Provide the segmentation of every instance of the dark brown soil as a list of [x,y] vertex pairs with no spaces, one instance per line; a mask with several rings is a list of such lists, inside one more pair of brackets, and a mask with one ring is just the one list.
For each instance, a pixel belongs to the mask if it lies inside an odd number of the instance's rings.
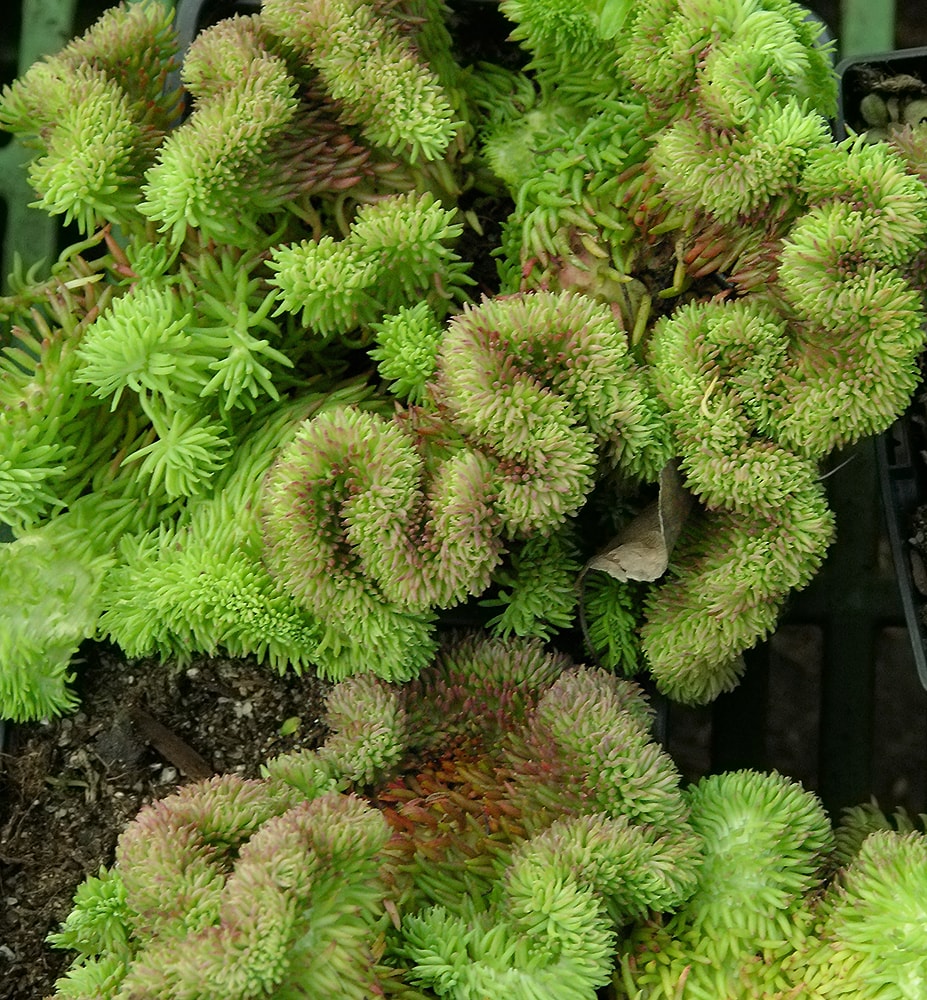
[[40,1000],[52,994],[55,980],[67,969],[69,954],[51,949],[43,940],[69,913],[75,889],[85,876],[112,862],[117,835],[143,804],[171,793],[180,784],[216,773],[232,771],[253,778],[267,759],[292,749],[317,745],[324,734],[322,716],[327,686],[312,676],[280,675],[249,660],[198,659],[185,669],[176,669],[151,661],[127,662],[112,650],[90,646],[77,684],[83,697],[78,712],[50,722],[9,727],[0,780],[0,1000]]

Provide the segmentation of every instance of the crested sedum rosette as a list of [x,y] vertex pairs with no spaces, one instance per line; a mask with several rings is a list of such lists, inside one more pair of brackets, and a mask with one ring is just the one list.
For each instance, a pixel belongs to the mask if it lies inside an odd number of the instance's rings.
[[[887,143],[831,142],[836,82],[821,27],[789,0],[661,0],[646,4],[503,0],[511,58],[474,63],[455,33],[465,13],[433,0],[267,0],[258,14],[220,19],[180,54],[165,5],[146,0],[110,8],[84,36],[37,63],[0,93],[0,125],[26,147],[37,205],[81,234],[57,261],[16,270],[0,303],[0,520],[14,535],[0,550],[0,717],[32,720],[72,709],[71,658],[86,637],[112,640],[129,655],[178,660],[222,649],[337,680],[369,672],[388,680],[411,680],[432,658],[448,615],[481,616],[494,635],[548,639],[579,630],[602,665],[627,674],[649,673],[670,699],[703,704],[739,682],[745,651],[774,630],[784,601],[815,576],[835,535],[821,468],[835,450],[886,429],[912,397],[924,340],[923,265],[927,233],[927,145],[919,126],[893,131]],[[598,558],[606,538],[624,536],[675,473],[690,503],[659,568],[605,576]],[[22,579],[57,580],[55,595],[22,600]],[[185,94],[168,85],[178,67]]]
[[327,701],[328,737],[322,745],[269,760],[259,780],[228,774],[192,783],[142,809],[119,836],[115,862],[77,887],[73,910],[49,942],[74,953],[71,967],[55,986],[59,1000],[236,1000],[313,995],[463,1000],[509,995],[521,1000],[594,1000],[604,992],[621,1000],[831,1000],[839,998],[918,1000],[924,988],[927,842],[922,824],[901,813],[888,817],[872,805],[849,810],[835,828],[815,795],[782,774],[740,771],[711,775],[684,789],[672,761],[649,734],[654,712],[637,683],[545,650],[541,641],[457,632],[413,681],[400,685],[363,673],[334,684]]

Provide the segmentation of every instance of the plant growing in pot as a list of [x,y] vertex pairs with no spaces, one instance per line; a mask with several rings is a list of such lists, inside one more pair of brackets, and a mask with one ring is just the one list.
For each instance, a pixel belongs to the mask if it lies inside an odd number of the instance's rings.
[[413,682],[393,685],[367,674],[336,684],[327,703],[331,734],[319,750],[285,755],[270,761],[261,780],[225,775],[193,784],[143,810],[121,834],[114,863],[78,888],[74,909],[52,942],[78,953],[55,997],[246,998],[324,990],[349,997],[470,998],[509,992],[518,997],[591,999],[611,981],[611,996],[655,1000],[686,996],[762,998],[860,996],[916,1000],[923,983],[923,886],[927,871],[927,839],[906,816],[885,817],[873,806],[851,810],[835,831],[818,798],[782,775],[744,771],[712,776],[682,791],[674,765],[647,733],[652,713],[638,685],[597,668],[577,666],[533,640],[490,640],[483,634],[456,634]]
[[[430,4],[267,2],[259,15],[222,20],[199,36],[181,67],[193,112],[179,125],[179,97],[163,94],[177,47],[160,5],[119,6],[86,35],[3,91],[3,123],[36,144],[31,175],[44,208],[78,222],[86,237],[45,274],[24,275],[3,305],[12,328],[0,387],[3,515],[16,539],[0,551],[2,715],[20,719],[64,713],[75,703],[67,678],[74,648],[87,635],[112,639],[132,657],[152,653],[174,665],[205,649],[257,655],[272,665],[373,684],[415,680],[434,658],[442,613],[482,601],[495,634],[557,641],[581,619],[601,662],[616,671],[650,670],[663,692],[701,702],[738,681],[740,652],[773,628],[783,600],[812,576],[833,535],[818,465],[835,446],[886,427],[914,389],[923,308],[908,268],[923,248],[927,214],[925,183],[894,150],[829,140],[835,90],[829,61],[803,11],[787,3],[709,0],[696,6],[665,2],[630,12],[504,3],[522,56],[511,65],[471,65],[458,60],[444,7]],[[643,541],[656,502],[657,546]]]
[[[834,447],[886,428],[913,392],[922,337],[922,299],[907,270],[925,243],[927,188],[893,149],[830,140],[835,80],[818,30],[795,5],[716,0],[691,9],[666,1],[645,10],[547,8],[513,1],[501,5],[528,64],[521,68],[459,63],[442,7],[383,11],[366,4],[266,3],[259,14],[225,19],[197,37],[181,69],[194,112],[178,127],[176,95],[162,91],[175,57],[170,25],[159,5],[119,6],[83,37],[3,92],[2,123],[37,146],[30,174],[44,208],[75,220],[87,235],[45,278],[28,277],[4,305],[13,330],[3,373],[4,515],[17,539],[1,551],[5,581],[55,580],[31,601],[7,601],[2,698],[7,717],[30,718],[69,709],[68,658],[86,635],[110,637],[130,654],[179,658],[222,647],[338,677],[368,669],[394,679],[412,677],[434,654],[439,612],[474,599],[495,607],[494,632],[551,637],[583,619],[601,661],[628,673],[646,669],[670,698],[703,703],[738,682],[742,651],[773,630],[783,601],[812,577],[834,534],[819,468]],[[630,526],[658,495],[688,511],[643,562],[628,569],[641,543]],[[472,282],[481,211],[503,216],[496,254],[500,279],[477,300]],[[619,542],[600,553],[599,538],[614,532]]]
[[226,775],[192,785],[144,810],[120,837],[116,864],[79,888],[75,908],[54,942],[81,953],[55,994],[61,997],[222,997],[297,996],[309,988],[346,996],[475,996],[512,988],[518,995],[591,997],[610,977],[615,939],[624,924],[653,908],[673,908],[692,892],[700,844],[689,828],[675,766],[648,734],[651,712],[638,685],[598,669],[578,667],[532,640],[492,641],[481,635],[456,635],[413,683],[392,685],[366,674],[337,684],[329,697],[330,738],[316,751],[285,755],[270,762],[261,781]]

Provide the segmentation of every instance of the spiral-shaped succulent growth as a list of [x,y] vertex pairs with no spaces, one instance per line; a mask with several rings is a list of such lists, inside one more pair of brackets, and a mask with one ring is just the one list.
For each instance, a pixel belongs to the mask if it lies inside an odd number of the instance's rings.
[[722,507],[737,511],[776,510],[796,491],[809,489],[818,475],[815,465],[767,436],[773,431],[775,402],[767,392],[788,362],[789,340],[785,322],[769,304],[749,297],[728,302],[694,303],[681,307],[655,327],[649,347],[655,384],[666,404],[687,486],[711,508]]
[[[404,692],[407,725],[415,760],[435,761],[389,783],[377,794],[389,807],[390,822],[411,836],[396,846],[396,887],[403,899],[416,900],[416,908],[438,906],[438,921],[453,913],[459,930],[474,916],[469,907],[461,911],[459,900],[477,883],[480,895],[491,901],[511,852],[539,852],[549,859],[555,849],[565,872],[586,851],[571,837],[589,838],[602,846],[603,873],[622,871],[607,889],[603,882],[594,896],[618,925],[632,916],[645,898],[682,898],[691,884],[691,851],[675,766],[649,736],[650,710],[636,684],[587,667],[571,667],[566,657],[547,654],[538,642],[465,637],[447,645],[432,664]],[[464,948],[450,959],[451,942],[437,949],[456,968],[468,956],[499,971],[498,958]],[[629,868],[605,859],[620,844]],[[532,866],[527,858],[511,862],[523,874]],[[538,884],[548,886],[552,899],[558,894],[546,875]],[[497,859],[490,866],[479,862],[484,854]],[[483,933],[470,927],[464,938]]]
[[907,172],[902,158],[889,148],[851,140],[837,147],[814,154],[802,178],[811,200],[810,210],[796,222],[783,244],[777,285],[798,322],[792,326],[791,364],[785,365],[773,390],[779,404],[770,413],[770,434],[799,453],[814,455],[886,429],[910,399],[919,378],[915,359],[923,348],[925,316],[922,295],[904,271],[927,243],[927,187],[921,179]]
[[810,947],[808,963],[802,970],[802,979],[812,991],[810,995],[821,1000],[851,996],[866,1000],[917,1000],[927,985],[927,953],[925,949],[925,889],[927,885],[927,838],[922,832],[885,829],[869,833],[848,865],[840,871],[824,897],[820,945]]
[[[305,802],[293,789],[288,796],[269,783],[224,776],[183,790],[144,811],[120,838],[116,870],[124,888],[122,898],[107,922],[127,928],[129,939],[118,955],[124,963],[120,990],[137,996],[156,997],[185,995],[255,997],[270,990],[313,980],[332,994],[363,998],[376,980],[374,941],[385,916],[376,856],[390,833],[380,814],[358,798],[334,793]],[[100,935],[77,934],[78,917],[55,938],[62,946],[100,947]],[[137,953],[138,942],[148,940],[148,946]]]
[[660,408],[629,353],[627,338],[607,307],[584,296],[565,292],[534,292],[487,300],[466,308],[451,320],[439,353],[436,396],[448,410],[452,424],[477,447],[493,458],[500,494],[495,506],[509,533],[549,530],[578,510],[593,485],[601,458],[612,460],[631,475],[654,479],[670,453]]
[[813,931],[811,896],[819,888],[833,837],[830,822],[818,798],[782,775],[740,771],[704,778],[688,794],[692,824],[703,839],[704,852],[696,890],[674,914],[642,924],[621,947],[623,971],[617,982],[621,996],[638,1000],[670,1000],[681,995],[698,1000],[713,998],[777,998],[791,995],[796,954]]
[[527,815],[540,815],[552,805],[547,790],[537,780],[542,773],[559,788],[558,798],[578,812],[601,812],[611,817],[624,816],[637,823],[661,825],[684,821],[685,808],[675,797],[676,770],[669,756],[650,738],[651,711],[634,683],[614,678],[603,670],[584,669],[564,672],[539,698],[530,729],[525,732],[522,742],[513,740],[509,753],[512,769],[512,794]]
[[652,161],[668,198],[680,207],[707,212],[724,224],[732,225],[741,217],[764,213],[775,199],[791,194],[811,150],[823,147],[829,140],[827,122],[822,116],[809,112],[795,100],[783,105],[773,104],[760,107],[748,124],[732,134],[728,129],[707,129],[698,120],[685,118],[672,125],[656,142]]
[[[491,641],[473,634],[455,637],[412,685],[393,685],[368,675],[336,684],[327,701],[333,733],[318,751],[300,751],[271,761],[261,781],[226,775],[198,783],[144,809],[120,837],[115,867],[86,882],[54,944],[78,950],[78,959],[58,987],[58,997],[123,996],[253,1000],[262,995],[317,991],[356,999],[381,994],[411,1000],[434,994],[462,1000],[504,989],[539,1000],[592,1000],[610,976],[616,941],[625,924],[652,909],[675,908],[693,891],[700,847],[688,826],[677,772],[666,758],[657,763],[644,732],[651,713],[638,686],[549,653],[536,640]],[[613,762],[577,796],[558,783],[559,758],[590,776],[605,759]],[[545,747],[550,770],[517,753],[535,736]]]
[[428,660],[435,645],[430,637],[432,608],[451,606],[487,587],[502,550],[494,511],[490,462],[478,452],[463,447],[429,470],[414,438],[397,422],[354,407],[324,412],[306,423],[270,472],[263,500],[265,555],[269,569],[301,604],[326,624],[319,667],[336,678],[359,669],[370,669],[387,677],[410,676]]
[[[925,243],[927,191],[893,151],[853,142],[809,153],[800,183],[810,206],[781,240],[777,281],[765,295],[686,304],[654,327],[650,348],[654,381],[666,405],[686,482],[712,512],[717,534],[699,539],[697,527],[677,551],[670,577],[649,596],[642,633],[644,653],[662,690],[686,701],[705,701],[735,683],[742,666],[737,654],[774,628],[777,608],[790,588],[804,586],[820,563],[832,533],[832,521],[817,483],[816,462],[836,448],[885,429],[905,406],[918,380],[916,358],[925,343],[923,302],[904,271]],[[764,566],[746,566],[758,551]]]
[[450,640],[415,681],[397,690],[406,710],[400,721],[412,753],[405,766],[376,792],[396,833],[386,852],[404,916],[394,954],[411,981],[458,1000],[505,987],[530,996],[588,998],[609,973],[618,929],[650,907],[675,906],[693,890],[698,845],[690,838],[675,767],[647,735],[652,712],[635,684],[546,652],[540,642],[515,639],[503,641],[468,633]]
[[[575,601],[572,579],[579,566],[566,520],[581,508],[603,466],[614,464],[631,479],[653,477],[669,456],[671,447],[659,403],[629,353],[627,339],[607,307],[573,292],[536,292],[483,301],[453,317],[438,346],[436,373],[421,408],[393,421],[358,409],[329,412],[309,421],[270,475],[263,504],[267,564],[286,589],[327,626],[321,669],[335,678],[360,668],[408,676],[431,654],[430,625],[434,609],[452,606],[498,582],[499,631],[540,634],[570,621]],[[504,546],[511,548],[508,564],[501,566]],[[381,651],[371,665],[370,649]]]
[[130,656],[152,656],[184,662],[197,651],[257,656],[279,670],[308,668],[314,661],[314,652],[322,631],[315,616],[300,605],[272,578],[262,560],[261,523],[257,512],[262,481],[278,452],[309,416],[327,405],[343,405],[361,400],[369,391],[363,385],[347,383],[276,406],[266,404],[235,436],[235,459],[214,476],[210,492],[189,498],[182,515],[172,521],[136,531],[121,540],[117,563],[105,580],[100,633],[118,644]]
[[747,5],[737,0],[705,0],[692,4],[667,0],[636,9],[618,62],[647,106],[655,137],[649,164],[670,202],[692,214],[703,212],[726,225],[748,223],[763,226],[772,206],[800,201],[797,186],[803,166],[811,151],[830,143],[827,116],[833,113],[836,93],[827,48],[817,43],[822,27],[809,21],[797,5],[776,2]]

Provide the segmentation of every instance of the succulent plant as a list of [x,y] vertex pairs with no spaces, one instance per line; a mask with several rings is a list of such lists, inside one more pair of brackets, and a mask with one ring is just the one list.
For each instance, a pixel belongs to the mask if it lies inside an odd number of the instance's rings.
[[[581,630],[610,669],[651,674],[664,695],[703,704],[739,682],[745,651],[773,630],[788,594],[812,580],[835,534],[821,469],[834,450],[887,428],[916,385],[925,318],[919,281],[927,232],[927,191],[913,130],[884,145],[829,137],[836,96],[830,50],[802,9],[786,0],[571,4],[505,0],[501,9],[512,25],[512,64],[463,63],[447,9],[431,0],[266,2],[258,15],[228,17],[197,36],[179,68],[190,108],[164,84],[180,62],[166,13],[149,0],[110,9],[86,35],[32,68],[0,95],[0,125],[33,147],[30,177],[44,210],[75,222],[85,236],[45,273],[19,274],[1,309],[10,327],[0,372],[0,519],[14,530],[0,564],[47,567],[53,537],[69,538],[62,560],[87,559],[94,597],[71,615],[11,624],[1,654],[0,715],[31,719],[70,708],[69,659],[83,637],[111,637],[133,655],[187,656],[224,647],[337,679],[371,669],[387,679],[412,678],[434,655],[444,614],[474,604],[495,634],[545,637]],[[689,500],[656,567],[601,582],[603,538],[622,537],[675,477]]]
[[120,836],[115,864],[79,887],[74,910],[51,942],[79,952],[72,968],[58,984],[56,997],[242,998],[326,990],[334,995],[469,998],[504,989],[520,996],[591,998],[610,978],[616,941],[630,920],[680,904],[694,889],[701,843],[689,828],[676,768],[648,734],[653,712],[638,685],[546,651],[537,640],[491,640],[477,634],[456,636],[414,682],[399,686],[365,674],[335,684],[328,701],[329,738],[318,750],[292,753],[269,762],[262,780],[225,775],[192,784],[141,811]]

